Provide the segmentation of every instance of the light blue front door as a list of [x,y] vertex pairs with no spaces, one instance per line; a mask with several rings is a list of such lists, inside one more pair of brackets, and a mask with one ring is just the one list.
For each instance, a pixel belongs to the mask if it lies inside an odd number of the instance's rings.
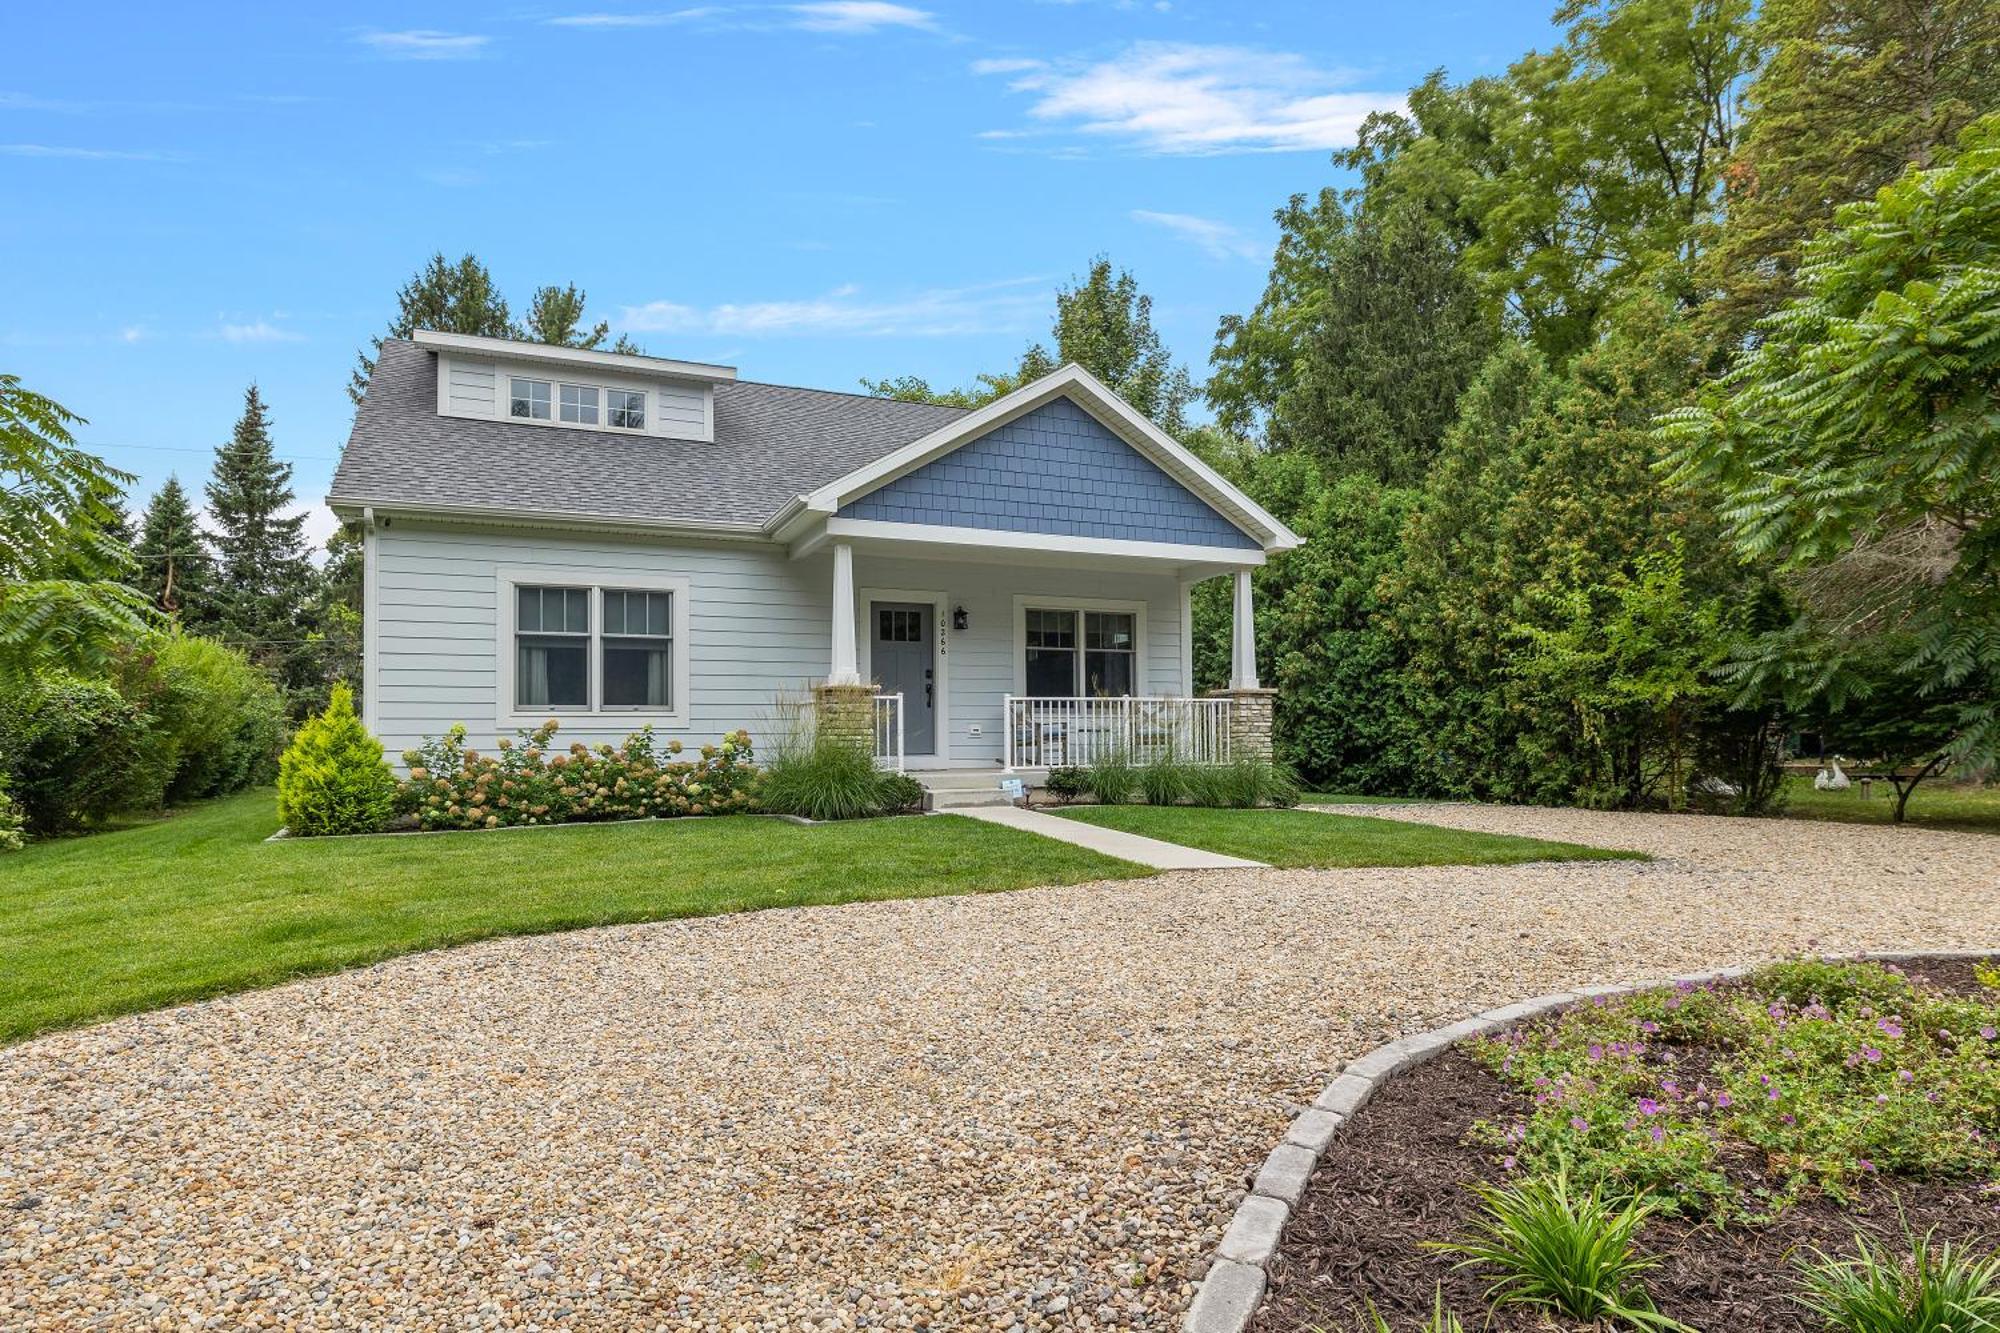
[[935,685],[932,652],[932,608],[926,605],[876,602],[871,605],[871,669],[883,693],[903,695],[904,750],[909,755],[935,754]]

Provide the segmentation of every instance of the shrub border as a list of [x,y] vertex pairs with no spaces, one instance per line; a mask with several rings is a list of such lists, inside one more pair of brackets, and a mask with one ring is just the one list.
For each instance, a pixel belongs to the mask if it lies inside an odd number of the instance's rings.
[[[1388,1042],[1347,1063],[1307,1109],[1298,1114],[1257,1172],[1254,1181],[1225,1230],[1183,1322],[1184,1333],[1244,1333],[1261,1306],[1267,1285],[1267,1270],[1292,1211],[1343,1126],[1390,1079],[1437,1056],[1466,1038],[1488,1035],[1594,997],[1627,994],[1685,983],[1699,984],[1742,977],[1763,964],[1747,964],[1660,979],[1581,986],[1490,1009],[1449,1025]],[[1824,957],[1884,962],[1995,957],[1998,948],[1902,950],[1820,955]]]

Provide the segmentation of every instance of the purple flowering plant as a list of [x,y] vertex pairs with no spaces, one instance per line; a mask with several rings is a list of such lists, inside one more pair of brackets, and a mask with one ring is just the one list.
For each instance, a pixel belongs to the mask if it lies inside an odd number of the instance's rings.
[[1666,1207],[1693,1215],[1755,1218],[1781,1209],[1807,1191],[1844,1198],[1872,1172],[2000,1181],[2000,1042],[1985,1034],[2000,1030],[2000,995],[1961,996],[1914,984],[1897,969],[1874,963],[1801,960],[1766,968],[1737,985],[1654,991],[1580,1007],[1476,1045],[1480,1058],[1511,1085],[1530,1095],[1532,1112],[1502,1135],[1485,1126],[1477,1134],[1529,1173],[1567,1168],[1578,1181],[1654,1198]]

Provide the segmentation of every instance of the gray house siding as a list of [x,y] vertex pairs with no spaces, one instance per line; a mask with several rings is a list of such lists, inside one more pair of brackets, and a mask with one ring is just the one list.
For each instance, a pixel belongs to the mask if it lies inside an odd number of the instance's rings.
[[[503,571],[560,584],[586,579],[611,588],[631,579],[687,579],[686,630],[675,650],[686,654],[688,685],[683,716],[656,729],[661,737],[699,744],[741,726],[768,745],[778,722],[773,700],[825,678],[829,666],[831,557],[791,560],[783,549],[765,545],[600,539],[584,535],[423,525],[402,518],[376,531],[372,577],[373,675],[367,687],[367,717],[392,757],[462,721],[475,745],[486,746],[517,727],[502,699],[500,586]],[[1143,687],[1152,694],[1184,694],[1179,584],[1170,576],[879,558],[857,551],[854,569],[864,641],[870,590],[930,592],[968,611],[969,630],[946,633],[948,707],[941,762],[995,764],[1001,751],[1001,696],[1016,690],[1016,598],[1089,599],[1143,606],[1146,622]],[[562,714],[561,737],[593,743],[618,740],[650,718],[638,713]]]
[[1059,398],[842,507],[840,515],[850,518],[1007,531],[1253,549],[1261,545],[1071,401]]

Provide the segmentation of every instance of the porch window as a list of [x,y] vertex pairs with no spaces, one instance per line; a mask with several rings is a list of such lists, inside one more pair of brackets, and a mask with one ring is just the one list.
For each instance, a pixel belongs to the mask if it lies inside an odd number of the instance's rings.
[[1129,613],[1091,612],[1084,612],[1085,639],[1083,695],[1090,697],[1122,697],[1134,694],[1135,670],[1134,616]]
[[671,708],[671,592],[604,590],[603,594],[602,695],[605,708]]
[[516,589],[516,705],[523,708],[560,707],[585,708],[589,705],[588,690],[590,644],[589,589],[523,586]]
[[1060,697],[1123,697],[1135,694],[1135,616],[1131,613],[1026,608],[1025,613],[1025,689],[1029,696]]
[[1071,697],[1076,691],[1076,611],[1031,609],[1025,611],[1026,692],[1031,696]]

